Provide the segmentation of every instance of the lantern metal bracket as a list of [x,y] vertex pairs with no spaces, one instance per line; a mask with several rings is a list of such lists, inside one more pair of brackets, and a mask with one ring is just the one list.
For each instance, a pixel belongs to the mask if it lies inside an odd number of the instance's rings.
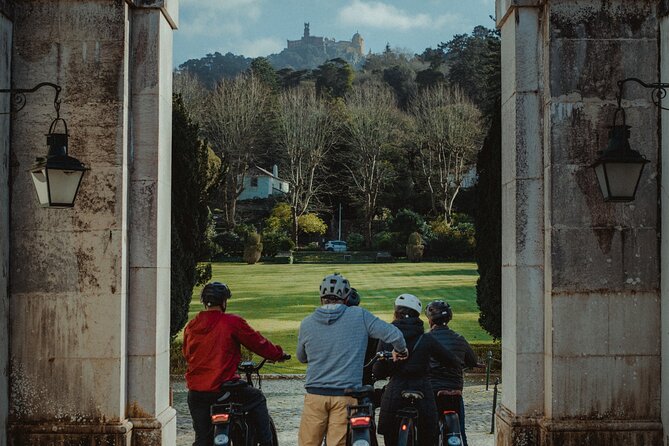
[[12,103],[11,110],[7,112],[0,112],[0,115],[5,115],[18,112],[24,108],[26,104],[26,94],[35,92],[43,87],[50,87],[55,90],[54,105],[56,112],[56,120],[60,117],[59,113],[61,100],[60,95],[62,87],[56,84],[48,82],[42,82],[32,88],[24,89],[0,89],[0,93],[8,93],[12,95]]
[[614,115],[614,124],[615,126],[615,121],[618,111],[622,111],[623,123],[625,119],[625,114],[621,104],[624,85],[628,82],[634,82],[647,89],[651,89],[651,99],[654,105],[655,105],[661,109],[669,111],[669,108],[663,107],[661,104],[661,100],[667,96],[667,89],[669,89],[669,83],[648,83],[633,77],[632,77],[617,81],[618,88],[618,92],[616,96],[617,104],[616,115]]

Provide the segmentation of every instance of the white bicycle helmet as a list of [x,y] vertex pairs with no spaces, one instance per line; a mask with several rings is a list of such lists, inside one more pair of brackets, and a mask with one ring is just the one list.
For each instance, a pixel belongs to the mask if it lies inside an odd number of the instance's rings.
[[320,298],[328,297],[332,297],[343,300],[347,298],[351,291],[351,287],[349,281],[344,277],[338,273],[334,273],[325,277],[320,286]]
[[396,298],[395,303],[395,307],[401,306],[409,308],[414,310],[420,314],[422,311],[422,305],[419,299],[415,295],[409,294],[401,294]]

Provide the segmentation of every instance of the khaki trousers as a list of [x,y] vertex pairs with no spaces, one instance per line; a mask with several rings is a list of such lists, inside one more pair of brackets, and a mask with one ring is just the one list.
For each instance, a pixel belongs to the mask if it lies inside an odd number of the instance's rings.
[[298,446],[321,446],[325,435],[327,435],[326,442],[328,446],[345,446],[346,442],[347,424],[347,405],[357,403],[354,398],[343,396],[326,396],[310,394],[306,394],[304,400],[304,406],[302,414],[298,438]]

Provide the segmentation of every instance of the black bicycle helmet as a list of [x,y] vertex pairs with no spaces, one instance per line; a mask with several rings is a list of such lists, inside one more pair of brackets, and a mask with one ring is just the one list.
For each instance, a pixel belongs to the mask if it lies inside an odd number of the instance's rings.
[[427,317],[432,323],[439,324],[448,324],[451,320],[453,315],[452,310],[450,306],[447,302],[440,300],[430,302],[425,309],[425,313]]
[[347,306],[357,306],[360,304],[361,298],[359,294],[355,288],[351,288],[346,303]]
[[207,306],[214,306],[221,305],[231,297],[231,293],[230,290],[226,284],[219,282],[211,282],[206,285],[202,290],[201,295],[201,302]]

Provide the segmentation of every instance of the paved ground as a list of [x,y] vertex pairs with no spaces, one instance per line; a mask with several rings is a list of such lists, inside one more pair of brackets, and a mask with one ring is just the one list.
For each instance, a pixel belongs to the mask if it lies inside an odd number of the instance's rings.
[[[265,379],[263,383],[263,390],[268,400],[268,406],[277,427],[280,446],[296,446],[304,392],[302,379]],[[494,446],[493,435],[489,434],[490,429],[493,393],[491,385],[490,391],[486,391],[480,380],[468,379],[465,390],[466,414],[466,422],[469,441],[469,446]],[[177,446],[190,446],[193,440],[193,434],[186,399],[186,389],[183,381],[173,381],[174,399],[173,404],[177,412]]]

